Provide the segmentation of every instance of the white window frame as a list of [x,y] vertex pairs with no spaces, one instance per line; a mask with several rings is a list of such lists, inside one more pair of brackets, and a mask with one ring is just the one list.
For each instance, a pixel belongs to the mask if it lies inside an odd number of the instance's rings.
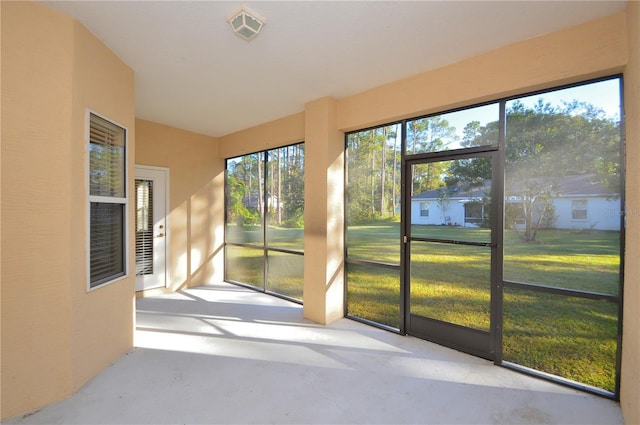
[[[85,187],[87,199],[86,220],[86,288],[87,292],[91,292],[130,277],[129,244],[129,237],[130,233],[129,224],[129,200],[130,196],[129,179],[129,144],[128,140],[129,132],[128,128],[113,120],[92,110],[87,109],[85,117]],[[123,129],[124,131],[124,147],[125,151],[124,170],[124,176],[125,198],[99,196],[91,195],[90,183],[90,137],[91,115],[98,117]],[[91,207],[92,203],[112,203],[124,205],[123,230],[123,264],[124,274],[115,277],[92,287],[91,284]]]
[[[424,202],[420,202],[420,217],[429,217],[430,211],[430,203],[426,201],[422,201]],[[426,214],[423,213],[426,212]],[[426,209],[425,207],[426,205]]]
[[[588,219],[588,200],[584,199],[579,199],[575,200],[574,198],[571,203],[571,217],[572,221],[587,221]],[[573,214],[577,211],[584,211],[585,218],[575,218]],[[575,208],[575,205],[579,203],[583,203],[584,207],[583,209],[579,209]]]

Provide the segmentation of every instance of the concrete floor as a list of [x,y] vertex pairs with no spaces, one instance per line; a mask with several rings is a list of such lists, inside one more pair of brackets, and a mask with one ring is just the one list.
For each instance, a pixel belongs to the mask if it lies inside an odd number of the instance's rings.
[[560,386],[494,365],[490,362],[411,337],[401,336],[346,319],[325,327],[303,319],[301,306],[273,297],[228,284],[219,284],[138,300],[135,348],[119,359],[72,397],[6,423],[19,424],[209,424],[217,423],[374,424],[426,423],[431,424],[471,423],[476,424],[608,424],[623,423],[619,405],[612,401]]

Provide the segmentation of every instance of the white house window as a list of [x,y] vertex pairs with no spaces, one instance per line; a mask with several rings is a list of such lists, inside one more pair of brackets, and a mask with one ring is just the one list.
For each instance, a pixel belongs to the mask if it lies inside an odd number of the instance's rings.
[[427,202],[421,202],[420,205],[420,216],[423,217],[429,217],[429,203]]
[[572,200],[572,220],[587,220],[587,200]]
[[110,282],[126,274],[126,207],[127,203],[126,182],[126,133],[125,129],[96,115],[89,113],[89,238],[90,242],[89,257],[89,290]]

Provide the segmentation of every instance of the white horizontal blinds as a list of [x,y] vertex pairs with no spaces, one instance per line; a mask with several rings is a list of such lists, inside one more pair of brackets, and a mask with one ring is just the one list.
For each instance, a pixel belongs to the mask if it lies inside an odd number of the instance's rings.
[[136,248],[136,275],[148,275],[153,274],[153,202],[153,180],[135,179],[136,201],[136,232],[135,236]]
[[95,196],[125,197],[125,134],[124,129],[97,116],[91,114],[90,139],[90,195]]
[[126,199],[125,149],[126,135],[124,129],[95,115],[90,114],[89,149],[89,166],[90,186],[89,191],[90,213],[90,287],[93,288],[125,274],[125,221]]
[[94,287],[120,276],[124,275],[124,205],[113,203],[91,203],[90,258],[90,279],[91,287]]

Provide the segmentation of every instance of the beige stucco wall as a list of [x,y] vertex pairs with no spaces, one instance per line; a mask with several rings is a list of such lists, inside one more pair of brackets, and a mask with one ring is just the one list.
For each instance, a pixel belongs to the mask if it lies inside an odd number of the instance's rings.
[[230,158],[259,151],[301,142],[305,137],[305,115],[303,111],[283,118],[227,135],[219,139],[218,156],[222,158]]
[[304,218],[304,284],[303,288],[304,316],[316,322],[324,324],[334,321],[344,316],[344,158],[344,133],[337,130],[337,103],[335,99],[325,97],[305,104],[305,207]]
[[620,72],[626,62],[627,50],[625,27],[625,13],[619,14],[515,44],[410,78],[378,87],[339,101],[338,125],[341,130],[352,130],[427,113],[438,112],[456,107],[464,106],[508,96]]
[[623,317],[623,345],[621,379],[621,404],[626,424],[640,424],[640,263],[638,259],[640,255],[640,2],[634,1],[629,4],[627,14],[629,59],[624,76],[624,99],[626,119],[626,211],[625,284]]
[[127,129],[127,192],[131,195],[128,210],[128,223],[134,223],[134,207],[132,194],[134,190],[134,158],[136,142],[135,127],[134,72],[99,40],[80,24],[74,21],[74,54],[70,165],[68,185],[71,189],[71,206],[69,218],[71,224],[70,245],[71,295],[72,391],[76,391],[101,370],[129,349],[133,344],[135,264],[135,236],[133,231],[129,231],[129,277],[125,279],[89,292],[86,289],[87,274],[86,255],[88,240],[86,229],[87,217],[86,154],[87,109],[97,113]]
[[86,108],[91,108],[129,128],[129,145],[134,148],[133,72],[87,31],[68,17],[33,2],[2,2],[2,177],[1,182],[2,236],[1,282],[2,286],[2,382],[1,417],[5,418],[34,409],[69,395],[132,346],[133,328],[133,278],[128,278],[90,293],[86,291],[87,209],[86,186]]
[[[170,181],[169,242],[169,290],[174,291],[181,288],[206,284],[223,279],[224,205],[224,160],[217,156],[217,139],[144,120],[138,119],[136,123],[136,164],[169,168]],[[138,296],[156,293],[161,291],[146,291]]]
[[1,166],[2,180],[1,194],[2,224],[1,292],[2,296],[1,395],[2,417],[8,417],[61,398],[70,393],[71,377],[71,299],[69,285],[71,279],[70,220],[71,171],[68,165],[71,147],[71,102],[73,59],[73,23],[69,18],[38,6],[2,2],[2,88]]

